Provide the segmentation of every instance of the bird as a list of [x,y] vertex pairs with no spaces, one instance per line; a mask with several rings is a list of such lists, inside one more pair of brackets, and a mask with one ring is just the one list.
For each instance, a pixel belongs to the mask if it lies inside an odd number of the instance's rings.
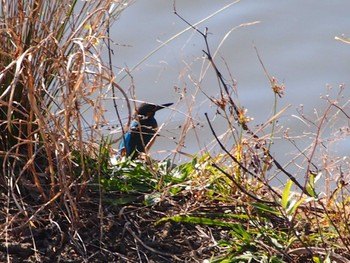
[[117,159],[123,156],[131,156],[132,160],[138,157],[140,153],[145,153],[146,149],[148,149],[154,141],[154,137],[156,133],[158,126],[157,122],[155,118],[155,114],[158,110],[163,109],[174,104],[172,103],[167,103],[159,105],[148,103],[141,103],[137,108],[132,121],[127,131],[124,135],[119,146],[119,150],[118,152]]

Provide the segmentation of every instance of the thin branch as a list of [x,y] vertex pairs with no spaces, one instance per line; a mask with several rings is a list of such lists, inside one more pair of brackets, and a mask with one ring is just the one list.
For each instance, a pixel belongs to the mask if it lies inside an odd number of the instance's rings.
[[[261,182],[263,182],[260,177],[253,173],[245,167],[242,163],[237,160],[237,158],[232,155],[221,142],[217,136],[215,130],[214,130],[210,121],[207,114],[206,112],[205,115],[211,131],[214,137],[220,146],[241,169]],[[226,175],[240,190],[256,200],[259,201],[272,204],[276,204],[274,203],[276,202],[263,200],[251,194],[247,191],[240,185],[239,185],[233,177],[229,174],[220,168],[214,163],[212,165]],[[275,194],[280,197],[280,195],[271,187],[267,184],[266,184],[271,191]]]
[[[229,101],[236,115],[235,117],[239,120],[241,111],[230,95],[229,90],[229,85],[225,81],[223,76],[217,67],[212,57],[209,46],[207,35],[208,30],[206,27],[205,34],[192,25],[185,19],[177,13],[174,3],[174,13],[183,21],[190,26],[204,38],[205,43],[206,47],[206,52],[204,49],[203,51],[206,55],[214,70],[220,82],[223,86],[226,93],[228,95]],[[306,194],[310,196],[310,194],[306,191],[306,187],[304,187],[297,181],[295,177],[284,169],[280,164],[271,154],[269,150],[265,147],[263,147],[264,152],[269,156],[278,169],[279,169],[286,175]],[[257,178],[260,178],[251,172],[245,167],[231,154],[225,148],[217,137],[216,138],[218,142],[221,147],[244,171]],[[247,131],[248,133],[253,135],[253,138],[258,139],[260,138],[250,130],[246,123],[240,122],[238,120],[238,124],[242,126],[243,130]],[[214,130],[211,125],[207,114],[205,114],[208,122],[214,135],[215,135]]]

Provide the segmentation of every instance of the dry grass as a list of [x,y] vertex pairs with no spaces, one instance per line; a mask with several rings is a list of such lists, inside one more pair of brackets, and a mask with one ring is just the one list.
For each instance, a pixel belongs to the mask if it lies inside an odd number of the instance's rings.
[[[91,118],[96,125],[104,122],[103,114],[104,110],[99,94],[117,85],[114,81],[109,65],[101,60],[101,51],[109,47],[108,29],[111,24],[130,3],[130,1],[71,1],[67,0],[57,1],[21,1],[9,0],[0,3],[0,124],[0,160],[2,167],[0,174],[1,193],[6,196],[8,212],[15,206],[18,212],[14,218],[8,213],[6,219],[6,224],[2,219],[1,237],[16,225],[23,223],[35,224],[41,211],[57,202],[61,202],[66,209],[66,215],[71,224],[79,219],[79,212],[76,203],[78,199],[84,192],[85,186],[90,179],[91,169],[87,166],[89,156],[97,150],[91,146],[95,136],[94,129],[88,134],[84,133],[85,118]],[[28,200],[32,200],[36,206],[27,205]]]
[[[310,117],[300,110],[298,118],[310,128],[307,134],[310,144],[300,149],[295,138],[277,124],[278,119],[287,109],[278,110],[278,100],[284,93],[284,86],[269,74],[257,53],[275,98],[272,116],[262,125],[252,128],[251,119],[240,104],[235,79],[227,80],[217,66],[207,41],[207,33],[198,32],[204,39],[208,63],[200,76],[205,75],[210,66],[218,80],[218,96],[207,98],[227,124],[227,131],[219,136],[207,115],[207,121],[220,153],[213,157],[205,150],[194,157],[182,150],[188,133],[193,130],[199,145],[201,139],[196,130],[192,112],[197,92],[201,92],[201,80],[190,79],[197,89],[187,104],[186,116],[172,161],[161,163],[156,161],[147,166],[144,162],[127,160],[112,168],[108,166],[109,140],[103,141],[99,130],[94,128],[105,123],[103,100],[105,94],[109,92],[128,100],[127,95],[114,80],[111,63],[102,61],[101,54],[104,47],[110,52],[109,26],[131,1],[35,1],[1,1],[0,6],[0,34],[2,41],[0,48],[0,159],[2,166],[0,173],[0,200],[5,204],[0,217],[0,251],[6,252],[6,261],[11,262],[10,254],[18,253],[37,261],[44,259],[44,251],[54,248],[46,259],[59,258],[62,251],[78,260],[88,260],[95,257],[96,262],[108,254],[108,260],[122,259],[126,261],[171,260],[181,261],[196,259],[238,260],[252,251],[252,258],[265,258],[267,262],[293,262],[296,256],[302,259],[318,255],[337,258],[341,263],[350,252],[348,195],[349,165],[348,158],[337,158],[326,150],[348,138],[348,101],[343,102],[342,87],[337,97],[324,96],[325,109]],[[297,153],[288,165],[282,165],[272,153],[272,144],[277,136],[283,137],[294,145]],[[282,191],[271,186],[271,180],[278,176],[285,178],[287,182]],[[174,167],[173,163],[179,155],[193,157],[191,162]],[[289,172],[289,165],[302,167],[300,174]],[[323,180],[326,187],[324,193],[317,187],[317,179]],[[29,247],[16,247],[15,241],[24,241]],[[101,190],[114,190],[110,197]],[[88,125],[91,129],[87,134],[84,128]],[[291,191],[292,185],[297,191],[297,195]],[[165,251],[161,251],[154,246],[162,246]],[[176,247],[173,235],[168,233],[176,233]],[[39,244],[43,239],[50,244]],[[94,121],[87,124],[86,117]]]

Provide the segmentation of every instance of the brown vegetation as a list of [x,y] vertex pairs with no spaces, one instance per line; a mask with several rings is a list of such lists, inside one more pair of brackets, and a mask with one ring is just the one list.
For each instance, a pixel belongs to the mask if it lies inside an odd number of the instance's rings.
[[[261,126],[252,128],[245,109],[239,104],[237,88],[234,80],[227,81],[215,62],[207,41],[207,33],[198,31],[206,45],[205,54],[218,79],[219,96],[209,98],[220,116],[227,122],[227,132],[219,136],[206,114],[208,125],[221,152],[214,156],[209,153],[194,157],[190,162],[175,166],[169,161],[161,162],[124,159],[112,166],[109,159],[110,138],[104,139],[97,127],[105,123],[102,93],[111,93],[128,101],[127,94],[115,83],[111,62],[105,64],[100,57],[104,46],[111,53],[108,29],[130,1],[86,1],[79,5],[77,1],[1,1],[0,48],[0,160],[2,167],[0,174],[0,200],[3,205],[0,211],[0,260],[10,262],[201,262],[208,259],[217,262],[319,262],[325,261],[350,262],[349,197],[348,183],[349,165],[347,157],[338,159],[321,150],[349,136],[348,101],[342,101],[343,85],[335,97],[325,96],[325,110],[318,112],[317,118],[307,116],[301,109],[298,118],[310,127],[308,135],[312,142],[304,149],[300,149],[292,136],[278,124],[278,119],[287,109],[278,110],[278,99],[285,93],[285,87],[269,74],[257,53],[275,99],[272,116]],[[283,137],[296,147],[297,155],[290,163],[303,167],[301,176],[289,171],[288,166],[280,163],[271,150],[276,135]],[[275,189],[269,182],[278,175],[285,178],[283,189]],[[324,194],[317,185],[317,179],[327,185]],[[187,119],[184,126],[188,129],[192,120]],[[181,142],[175,151],[181,155]],[[184,141],[186,129],[178,142]],[[87,123],[86,118],[93,120],[93,124]],[[83,130],[88,125],[90,129],[88,133]]]

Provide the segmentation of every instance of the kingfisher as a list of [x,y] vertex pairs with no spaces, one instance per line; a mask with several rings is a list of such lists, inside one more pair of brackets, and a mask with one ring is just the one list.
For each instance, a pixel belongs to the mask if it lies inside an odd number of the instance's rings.
[[155,114],[158,110],[163,109],[172,105],[174,103],[168,103],[159,105],[147,103],[142,103],[136,110],[133,121],[132,121],[128,130],[123,137],[121,142],[119,148],[118,156],[132,156],[132,160],[138,157],[139,153],[145,152],[145,149],[150,147],[153,142],[158,126],[157,122],[155,118]]

